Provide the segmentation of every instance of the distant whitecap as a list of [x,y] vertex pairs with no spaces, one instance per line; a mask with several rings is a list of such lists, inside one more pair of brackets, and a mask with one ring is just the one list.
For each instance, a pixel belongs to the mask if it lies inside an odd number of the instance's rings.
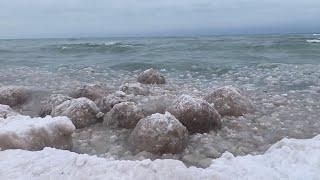
[[305,40],[309,43],[320,43],[320,39],[313,39],[311,40]]

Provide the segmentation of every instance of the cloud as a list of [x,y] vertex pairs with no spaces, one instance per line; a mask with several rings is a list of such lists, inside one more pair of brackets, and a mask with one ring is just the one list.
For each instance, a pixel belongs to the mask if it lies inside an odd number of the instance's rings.
[[320,27],[319,23],[320,21],[320,0],[267,0],[193,0],[164,0],[160,1],[150,0],[41,0],[1,0],[0,5],[1,9],[0,14],[0,37],[12,37],[21,36],[26,37],[59,36],[101,36],[124,35],[153,35],[194,33],[205,32],[210,34],[221,33],[236,33],[240,32],[257,33],[264,30],[270,29],[282,31],[286,30],[295,31],[313,31]]

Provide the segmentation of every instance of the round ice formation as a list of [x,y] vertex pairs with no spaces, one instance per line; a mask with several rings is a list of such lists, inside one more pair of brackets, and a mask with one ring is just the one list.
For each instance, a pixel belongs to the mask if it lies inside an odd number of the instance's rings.
[[212,103],[213,103],[215,108],[219,113],[220,115],[225,116],[240,116],[249,112],[253,111],[253,106],[252,102],[237,89],[231,86],[224,86],[226,87],[222,87],[215,90],[204,98],[207,102]]
[[127,83],[123,85],[119,89],[127,94],[139,95],[143,95],[145,96],[150,94],[150,92],[148,88],[143,86],[141,83]]
[[53,108],[68,100],[71,100],[72,98],[68,96],[61,94],[52,94],[46,99],[42,102],[42,106],[39,115],[42,117],[46,116],[51,114]]
[[51,115],[54,116],[65,116],[69,117],[72,121],[76,128],[82,128],[90,125],[96,122],[101,115],[101,113],[99,109],[94,102],[90,100],[87,98],[77,98],[79,99],[74,99],[68,100],[57,106],[53,108]]
[[166,81],[165,80],[164,76],[159,73],[161,72],[158,72],[158,71],[151,68],[152,69],[148,69],[141,73],[138,77],[138,82],[145,84],[165,84]]
[[85,97],[93,101],[98,100],[96,99],[101,98],[107,95],[107,90],[99,84],[86,84],[79,87],[78,87],[73,91],[70,94],[71,97],[76,98]]
[[129,99],[124,92],[120,91],[117,92],[112,94],[111,94],[95,101],[97,105],[101,111],[101,112],[106,113],[110,111],[113,107],[113,106],[122,102],[125,102],[129,100]]
[[221,127],[221,118],[219,114],[210,104],[205,101],[201,99],[195,98],[191,96],[187,95],[181,95],[167,110],[172,114],[185,126],[186,126],[190,133],[202,133],[207,132],[213,129],[217,129]]
[[141,151],[146,151],[157,154],[171,153],[173,154],[181,152],[185,147],[187,142],[188,132],[185,126],[182,125],[174,116],[167,112],[165,114],[161,114],[157,113],[142,119],[138,123],[134,129],[129,139],[135,149]]
[[172,104],[173,100],[174,100],[174,96],[166,95],[162,95],[158,96],[145,96],[134,101],[139,105],[137,106],[141,107],[144,113],[144,114],[148,116],[157,113],[165,113],[167,107]]
[[133,102],[123,102],[118,104],[117,104],[104,116],[104,120],[103,124],[109,126],[115,126],[123,128],[128,128],[126,129],[134,128],[138,122],[138,121],[144,117],[144,115],[141,109],[137,107],[135,103]]
[[8,117],[18,115],[18,113],[16,112],[7,105],[4,105],[0,104],[0,118],[4,118],[4,119]]
[[0,87],[0,104],[3,104],[11,106],[18,106],[23,104],[28,100],[29,94],[28,90],[26,88],[18,86],[3,86],[5,87]]

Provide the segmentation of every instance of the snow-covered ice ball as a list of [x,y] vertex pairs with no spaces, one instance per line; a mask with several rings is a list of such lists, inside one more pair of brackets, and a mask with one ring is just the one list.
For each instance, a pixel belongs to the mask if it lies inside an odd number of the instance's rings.
[[107,126],[116,126],[118,127],[130,129],[135,127],[139,120],[143,118],[145,116],[144,115],[142,111],[139,107],[138,108],[134,102],[124,102],[117,104],[106,114],[105,113],[103,124]]
[[102,113],[101,113],[99,109],[94,102],[87,98],[82,97],[84,98],[80,98],[68,100],[57,106],[53,108],[51,115],[54,116],[65,116],[69,117],[72,121],[76,128],[81,128],[86,127],[97,122],[99,118],[104,114]]
[[94,101],[107,95],[108,93],[106,89],[102,85],[98,84],[84,84],[86,85],[82,85],[74,89],[70,94],[71,97],[76,98],[85,97],[93,101]]
[[157,113],[150,116],[144,118],[140,120],[134,129],[129,139],[130,142],[135,149],[139,151],[147,151],[156,154],[162,154],[169,153],[173,154],[181,152],[186,146],[188,136],[188,132],[185,126],[184,126],[172,115],[168,112],[164,113],[166,114],[161,114]]
[[139,105],[137,106],[141,107],[145,115],[151,115],[157,113],[165,113],[167,107],[171,105],[173,103],[175,96],[165,95],[162,95],[158,96],[145,96],[141,98],[136,99],[136,101],[135,102]]
[[138,79],[138,82],[145,84],[165,84],[166,82],[165,77],[162,75],[161,75],[159,71],[155,70],[152,68],[146,70],[140,74],[139,75],[137,81]]
[[204,133],[214,129],[217,129],[221,127],[221,118],[219,114],[215,109],[213,106],[212,106],[207,102],[201,99],[196,98],[189,95],[181,95],[180,97],[176,99],[173,103],[167,110],[169,112],[175,116],[183,125],[187,127],[188,131],[191,133]]
[[130,100],[129,99],[123,92],[119,91],[118,93],[114,93],[99,99],[98,99],[95,101],[97,105],[101,111],[101,112],[106,113],[110,111],[113,107],[113,106],[122,102],[126,102]]
[[12,107],[21,105],[27,102],[28,99],[30,95],[29,93],[30,93],[28,89],[24,87],[16,86],[2,86],[4,87],[0,87],[0,104],[3,104],[8,105]]
[[150,94],[149,88],[144,86],[142,85],[144,84],[138,83],[126,83],[120,87],[120,90],[126,93],[127,94],[139,95],[143,95],[145,96]]
[[231,86],[225,86],[215,90],[204,98],[207,102],[212,103],[213,103],[216,110],[218,111],[220,115],[225,116],[240,116],[253,111],[253,105],[250,99],[242,94],[241,91]]
[[66,95],[60,94],[53,94],[40,103],[42,104],[41,107],[39,115],[42,117],[46,116],[51,114],[53,108],[68,100],[70,100],[73,98]]

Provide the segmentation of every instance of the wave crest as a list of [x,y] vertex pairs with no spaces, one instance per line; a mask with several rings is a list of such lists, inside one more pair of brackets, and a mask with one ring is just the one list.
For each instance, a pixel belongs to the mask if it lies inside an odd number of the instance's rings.
[[50,49],[54,48],[53,49],[63,53],[68,52],[102,52],[100,53],[106,52],[110,52],[117,53],[126,52],[134,50],[137,46],[138,45],[132,44],[126,44],[119,42],[115,42],[111,41],[113,42],[95,43],[77,43],[63,44],[55,45],[48,48]]
[[312,39],[310,40],[305,40],[309,43],[320,43],[320,39]]

